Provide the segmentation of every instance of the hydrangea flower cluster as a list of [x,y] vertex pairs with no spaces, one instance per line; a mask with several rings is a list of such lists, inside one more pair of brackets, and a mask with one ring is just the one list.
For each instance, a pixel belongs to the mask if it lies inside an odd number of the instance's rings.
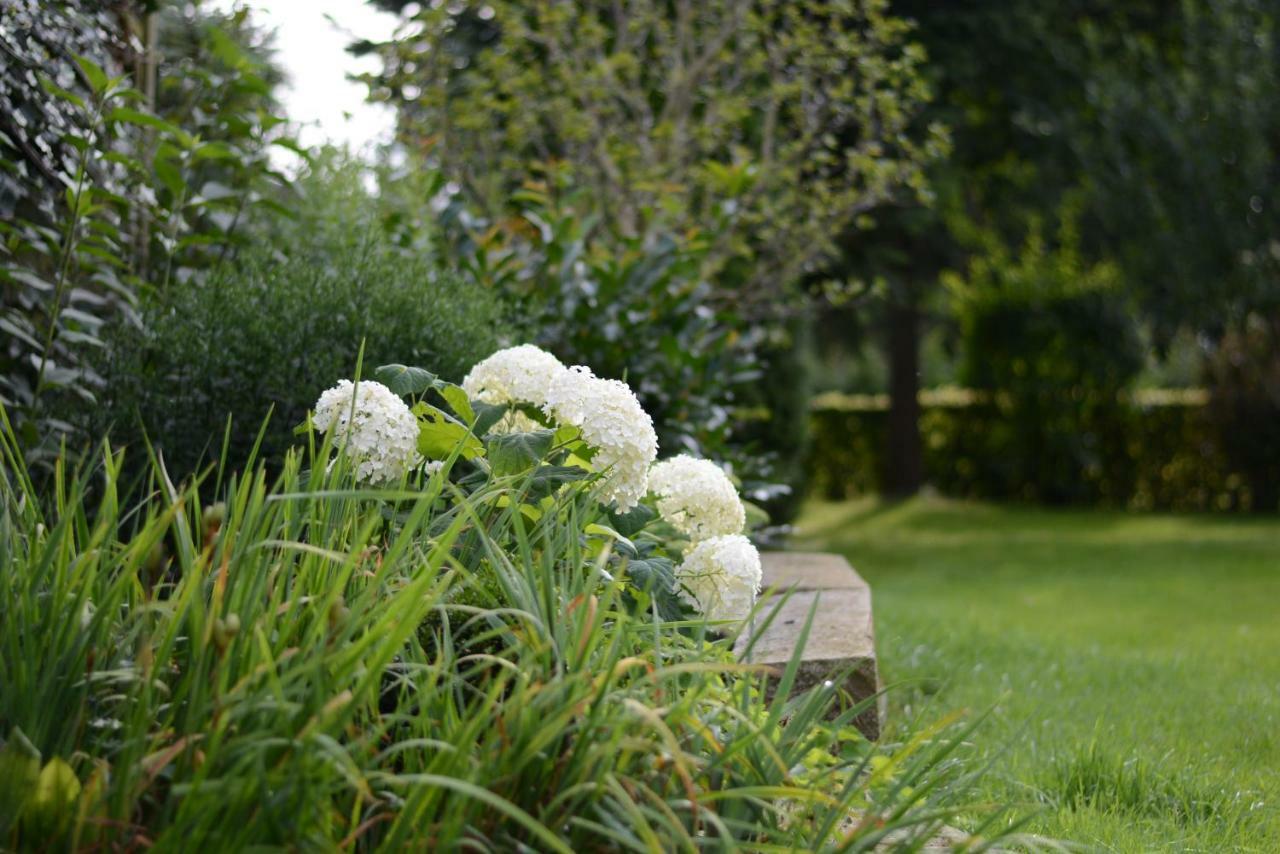
[[649,489],[657,498],[657,508],[662,518],[695,543],[712,537],[740,534],[746,524],[745,510],[735,487],[723,470],[713,462],[682,455],[653,464],[649,472]]
[[677,572],[678,578],[698,609],[710,620],[744,620],[750,613],[761,585],[762,569],[759,553],[746,537],[741,535],[714,536],[698,543],[687,553]]
[[[534,406],[555,423],[577,428],[582,442],[593,450],[592,467],[601,472],[598,499],[624,513],[652,493],[659,515],[690,541],[676,572],[683,594],[708,618],[716,621],[743,620],[751,611],[761,584],[761,559],[756,549],[742,533],[746,524],[745,508],[730,478],[715,463],[683,454],[656,464],[658,444],[653,422],[625,382],[597,377],[587,366],[565,367],[555,356],[529,344],[500,350],[473,367],[461,387],[472,402],[513,407],[501,423],[486,428],[492,433],[538,429],[540,422],[526,413]],[[420,433],[435,443],[440,427],[420,423],[402,399],[381,383],[343,380],[320,396],[312,421],[319,430],[332,433],[355,465],[357,481],[374,486],[396,481],[418,466],[431,478],[443,471],[443,461],[424,462],[417,449]]]
[[597,378],[586,366],[574,366],[559,372],[548,389],[543,411],[561,423],[578,427],[584,441],[597,451],[593,461],[598,467],[607,471],[602,486],[604,501],[622,512],[632,509],[648,491],[648,470],[657,455],[657,439],[651,418],[643,409],[629,386],[621,381]]
[[[501,405],[529,404],[538,407],[545,406],[550,385],[556,377],[565,370],[564,365],[553,355],[533,345],[525,344],[500,350],[476,364],[463,380],[462,387],[470,399],[488,404]],[[510,411],[493,429],[500,433],[528,432],[538,429],[539,425],[521,411]]]
[[528,403],[539,407],[545,404],[551,384],[564,369],[564,365],[553,355],[535,346],[526,344],[499,350],[475,365],[462,382],[462,387],[470,399],[490,404]]
[[417,446],[419,429],[417,420],[403,400],[384,385],[373,381],[361,381],[358,386],[347,380],[340,380],[337,385],[323,393],[316,404],[312,422],[322,432],[334,431],[336,440],[343,447],[355,466],[357,481],[370,485],[381,485],[397,481],[421,461]]

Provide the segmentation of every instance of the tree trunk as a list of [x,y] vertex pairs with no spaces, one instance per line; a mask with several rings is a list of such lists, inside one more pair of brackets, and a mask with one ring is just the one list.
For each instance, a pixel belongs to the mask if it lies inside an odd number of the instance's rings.
[[919,423],[920,411],[918,399],[919,383],[919,361],[920,313],[913,289],[905,288],[889,305],[888,330],[888,352],[890,404],[884,478],[885,494],[895,497],[908,497],[918,492],[923,482],[923,462]]

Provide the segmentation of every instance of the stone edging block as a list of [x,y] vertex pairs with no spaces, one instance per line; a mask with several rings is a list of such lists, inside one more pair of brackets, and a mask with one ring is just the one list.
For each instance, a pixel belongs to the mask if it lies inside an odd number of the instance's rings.
[[[842,687],[856,703],[876,694],[880,687],[875,651],[870,588],[841,555],[796,552],[770,552],[762,555],[764,590],[791,591],[774,620],[756,642],[747,661],[783,668],[790,661],[810,610],[817,601],[817,608],[801,659],[801,665],[794,690],[798,692],[829,679],[843,678]],[[871,740],[879,737],[884,711],[882,697],[856,720],[859,728]],[[749,627],[738,639],[737,650],[741,656],[752,633]],[[759,613],[767,616],[780,597],[776,595],[766,600]]]

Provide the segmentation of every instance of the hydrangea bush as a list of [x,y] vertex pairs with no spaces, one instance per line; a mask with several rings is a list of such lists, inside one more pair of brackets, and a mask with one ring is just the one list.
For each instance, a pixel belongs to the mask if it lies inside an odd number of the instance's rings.
[[799,654],[780,671],[749,663],[731,639],[763,630],[778,608],[745,624],[760,583],[760,557],[745,536],[732,485],[702,462],[682,457],[656,464],[652,426],[623,385],[523,349],[496,355],[472,378],[472,393],[418,368],[392,365],[325,391],[302,427],[309,443],[290,452],[273,480],[261,462],[242,472],[223,455],[209,505],[197,480],[174,482],[157,455],[144,486],[132,492],[122,454],[104,442],[98,463],[58,460],[66,477],[38,491],[2,406],[0,422],[0,851],[180,850],[773,851],[919,850],[945,824],[972,827],[976,851],[1008,832],[1001,810],[968,800],[974,773],[953,760],[966,750],[967,727],[920,731],[902,742],[869,743],[853,726],[873,700],[855,701],[836,679],[798,691]]
[[[390,364],[375,371],[380,381],[341,381],[318,399],[310,424],[329,437],[335,453],[345,454],[356,479],[366,487],[404,483],[415,470],[428,476],[445,470],[464,492],[496,479],[533,472],[539,488],[518,498],[534,515],[551,492],[563,489],[587,490],[599,508],[602,520],[583,526],[595,550],[628,589],[635,604],[655,605],[664,616],[677,618],[693,609],[716,621],[742,621],[752,612],[761,583],[760,556],[745,535],[747,512],[733,482],[717,464],[682,454],[657,463],[658,442],[653,423],[626,382],[597,377],[588,366],[566,366],[553,355],[531,344],[501,349],[475,365],[459,386],[444,381],[424,369]],[[397,395],[413,398],[412,408]]]

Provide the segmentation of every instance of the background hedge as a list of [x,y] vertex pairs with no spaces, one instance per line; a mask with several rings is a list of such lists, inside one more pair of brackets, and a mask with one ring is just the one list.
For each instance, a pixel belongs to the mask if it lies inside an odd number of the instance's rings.
[[[1274,506],[1258,506],[1247,470],[1229,461],[1224,440],[1203,392],[1192,390],[1136,393],[1076,407],[1082,416],[1071,432],[1041,443],[1019,428],[1020,420],[1008,417],[1022,406],[1007,395],[990,395],[956,389],[921,395],[926,481],[943,494],[962,498],[1092,504],[1133,509],[1164,509],[1181,511],[1276,510]],[[882,482],[888,401],[882,396],[824,395],[815,400],[812,412],[813,440],[808,460],[813,493],[832,500],[879,491]]]

